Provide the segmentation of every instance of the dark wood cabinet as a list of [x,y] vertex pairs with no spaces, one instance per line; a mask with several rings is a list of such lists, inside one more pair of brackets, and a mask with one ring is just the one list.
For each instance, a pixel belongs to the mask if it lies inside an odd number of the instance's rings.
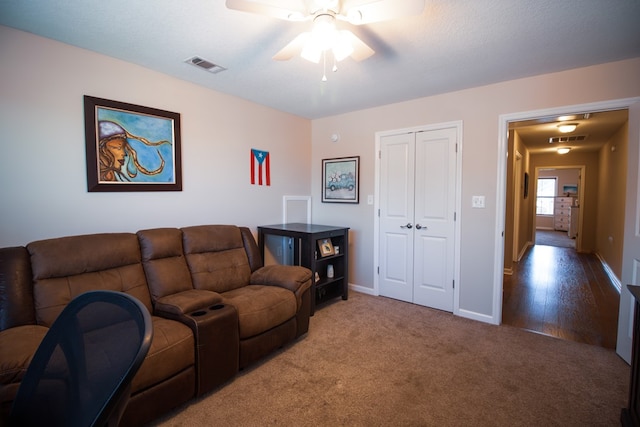
[[[258,245],[264,262],[264,255],[265,235],[274,235],[292,238],[293,244],[293,265],[300,265],[309,268],[312,272],[311,314],[313,315],[317,305],[339,296],[344,300],[348,300],[348,251],[349,247],[348,234],[349,228],[314,224],[298,223],[290,223],[286,224],[258,226]],[[323,256],[323,251],[319,244],[326,240],[331,244],[326,248],[329,253]]]
[[628,285],[627,286],[635,300],[635,308],[632,345],[631,374],[628,407],[623,409],[621,415],[621,424],[625,427],[632,427],[640,426],[640,286]]

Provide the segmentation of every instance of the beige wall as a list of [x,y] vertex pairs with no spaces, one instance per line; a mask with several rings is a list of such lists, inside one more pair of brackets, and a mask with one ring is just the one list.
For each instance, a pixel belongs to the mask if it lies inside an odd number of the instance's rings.
[[[517,131],[511,130],[509,136],[507,163],[507,177],[505,199],[505,227],[504,250],[504,271],[509,275],[512,271],[514,262],[520,259],[528,246],[532,244],[531,231],[533,226],[531,219],[533,214],[532,210],[535,205],[535,195],[534,176],[529,167],[530,159],[530,154]],[[529,174],[528,195],[526,199],[524,196],[524,173]]]
[[[0,246],[21,245],[33,240],[63,235],[115,231],[133,231],[144,228],[220,223],[254,226],[282,222],[282,195],[306,195],[310,194],[311,121],[216,92],[112,58],[0,26],[0,128],[2,132],[0,166]],[[83,94],[181,113],[183,188],[181,192],[117,193],[88,193],[86,179]],[[250,148],[262,149],[270,152],[272,185],[259,187],[250,185]]]
[[599,169],[600,173],[598,194],[596,245],[597,251],[618,278],[622,278],[622,261],[624,230],[624,215],[626,200],[625,196],[626,188],[628,145],[628,126],[624,125],[607,143],[600,152],[599,161]]
[[[640,58],[516,80],[309,121],[230,96],[215,92],[118,60],[0,26],[0,127],[3,131],[0,171],[0,246],[16,245],[42,238],[98,231],[126,231],[159,226],[178,226],[205,223],[234,223],[254,227],[260,224],[281,222],[282,195],[313,195],[313,222],[352,227],[350,282],[363,288],[373,290],[374,206],[366,204],[367,196],[375,194],[375,132],[461,120],[463,127],[461,211],[458,216],[461,227],[459,302],[461,313],[489,320],[498,310],[492,299],[496,258],[496,225],[505,213],[497,208],[499,141],[499,117],[503,114],[640,96]],[[178,193],[87,193],[82,98],[84,94],[178,112],[182,115],[183,172],[184,190]],[[361,155],[360,186],[361,203],[356,205],[322,204],[320,198],[322,158]],[[272,187],[259,187],[249,185],[249,148],[265,149],[272,153]],[[486,209],[471,209],[472,195],[485,195]],[[337,132],[342,136],[338,143],[331,142],[330,136]]]
[[[352,251],[350,282],[373,292],[374,276],[374,206],[365,204],[367,195],[375,195],[375,132],[463,120],[462,176],[462,207],[459,217],[461,224],[459,303],[461,314],[477,318],[492,318],[500,309],[494,305],[494,281],[502,279],[494,277],[496,258],[496,221],[504,212],[497,212],[499,137],[499,119],[500,115],[640,96],[640,58],[522,79],[450,93],[314,120],[312,124],[312,177],[313,215],[315,221],[335,225],[344,225],[352,228]],[[361,203],[357,205],[320,204],[321,158],[361,155]],[[486,209],[471,209],[472,195],[485,195]],[[332,143],[328,137],[337,131],[342,137],[339,143]],[[595,216],[590,221],[590,226],[595,227]],[[500,252],[500,263],[504,254]],[[530,169],[534,167],[532,158]]]

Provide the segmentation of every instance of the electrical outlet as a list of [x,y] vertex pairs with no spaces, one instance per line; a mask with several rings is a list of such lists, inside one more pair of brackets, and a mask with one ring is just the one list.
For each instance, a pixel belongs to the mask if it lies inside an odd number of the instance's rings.
[[472,196],[472,208],[485,208],[485,196]]

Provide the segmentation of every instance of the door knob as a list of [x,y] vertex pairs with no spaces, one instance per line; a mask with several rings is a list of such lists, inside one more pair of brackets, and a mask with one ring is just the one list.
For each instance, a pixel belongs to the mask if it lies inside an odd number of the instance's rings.
[[401,228],[405,228],[410,229],[413,227],[411,223],[407,223],[407,225],[401,226]]
[[416,230],[417,229],[419,230],[423,228],[420,224],[416,224],[415,228],[416,226]]

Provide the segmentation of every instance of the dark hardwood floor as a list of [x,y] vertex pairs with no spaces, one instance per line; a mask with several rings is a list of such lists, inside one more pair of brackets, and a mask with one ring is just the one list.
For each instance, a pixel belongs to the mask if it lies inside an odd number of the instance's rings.
[[592,254],[579,253],[571,248],[548,246],[537,244],[529,248],[520,262],[514,263],[513,274],[504,276],[503,297],[503,324],[525,329],[560,338],[615,349],[616,342],[619,295],[607,275],[597,257]]

